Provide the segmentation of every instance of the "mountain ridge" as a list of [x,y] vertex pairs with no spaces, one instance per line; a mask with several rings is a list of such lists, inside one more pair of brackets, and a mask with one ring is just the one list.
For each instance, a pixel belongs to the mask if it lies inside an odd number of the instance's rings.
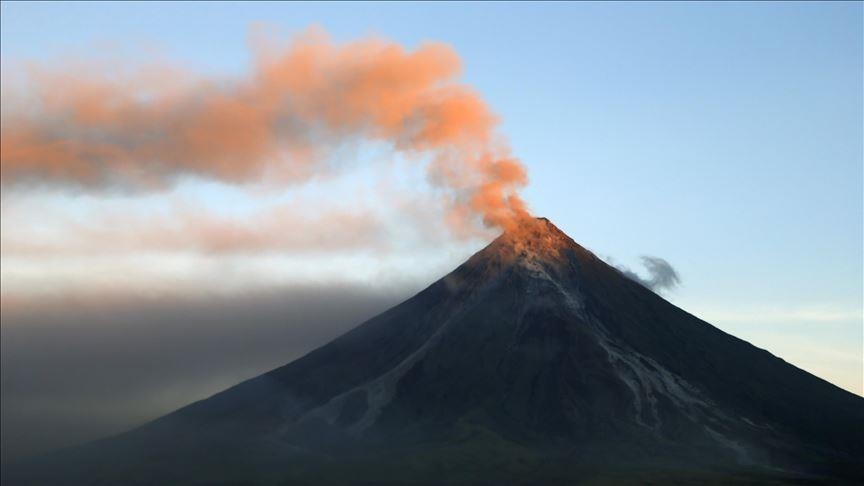
[[419,293],[299,359],[124,434],[76,450],[54,462],[77,478],[84,474],[74,464],[102,455],[95,475],[109,482],[124,471],[147,471],[145,478],[172,483],[260,477],[261,482],[302,481],[323,477],[336,482],[416,482],[431,471],[444,472],[444,482],[486,482],[504,476],[526,481],[577,481],[596,476],[676,474],[715,478],[859,478],[864,434],[853,426],[864,423],[864,399],[842,390],[683,311],[599,259],[544,218],[521,221],[454,270]]

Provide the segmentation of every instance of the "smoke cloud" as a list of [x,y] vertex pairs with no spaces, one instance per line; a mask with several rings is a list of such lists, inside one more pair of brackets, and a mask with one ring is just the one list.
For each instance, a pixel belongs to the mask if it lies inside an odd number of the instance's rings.
[[173,66],[153,65],[131,68],[74,63],[55,70],[33,65],[15,73],[19,82],[5,90],[0,158],[0,180],[4,186],[36,184],[100,190],[121,188],[142,191],[162,190],[187,175],[232,184],[264,183],[270,185],[303,184],[338,172],[345,165],[343,149],[360,141],[388,144],[397,155],[426,162],[430,184],[443,190],[443,206],[452,229],[467,233],[480,219],[488,226],[505,229],[526,212],[518,191],[527,184],[526,170],[496,130],[498,120],[474,89],[456,81],[461,69],[457,53],[442,43],[426,43],[411,51],[389,41],[373,38],[342,44],[333,42],[322,30],[310,30],[287,44],[255,30],[250,43],[254,59],[250,72],[235,79],[206,78]]
[[680,277],[674,268],[665,260],[661,258],[652,256],[642,256],[641,260],[648,274],[648,277],[642,277],[625,266],[615,265],[626,277],[654,291],[658,291],[670,290],[676,287],[680,284]]
[[[305,213],[290,205],[280,205],[240,217],[216,215],[206,209],[187,205],[175,207],[170,214],[128,214],[108,211],[91,215],[85,220],[42,217],[28,221],[28,214],[11,213],[1,226],[0,247],[5,257],[105,256],[115,254],[133,254],[143,252],[176,253],[191,252],[204,255],[330,252],[345,250],[386,249],[390,244],[388,232],[390,228],[373,213],[355,210],[321,209],[315,212]],[[52,231],[46,234],[44,224],[46,220],[51,222]]]
[[2,396],[0,437],[1,463],[13,462],[44,451],[83,442],[121,432],[293,360],[411,295],[421,284],[403,285],[400,289],[329,283],[320,285],[291,285],[231,295],[128,297],[67,293],[62,297],[50,299],[39,298],[2,303],[1,310],[0,368]]

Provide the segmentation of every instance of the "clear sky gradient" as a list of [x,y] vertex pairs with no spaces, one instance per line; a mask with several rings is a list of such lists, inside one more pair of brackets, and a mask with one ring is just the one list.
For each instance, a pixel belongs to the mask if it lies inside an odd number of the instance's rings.
[[[373,33],[411,47],[428,40],[450,44],[462,58],[464,82],[474,86],[502,119],[501,129],[528,168],[531,183],[523,193],[534,215],[548,217],[570,236],[602,257],[637,269],[640,254],[666,258],[681,274],[682,286],[666,295],[673,303],[846,389],[862,394],[862,243],[864,227],[862,148],[862,3],[828,3],[474,3],[290,4],[272,3],[2,3],[2,59],[52,62],[65,57],[148,50],[203,72],[230,75],[244,72],[251,62],[247,42],[250,23],[265,22],[290,35],[319,24],[339,40],[353,40]],[[469,250],[439,249],[419,271],[416,261],[390,260],[391,275],[413,272],[428,280],[459,263]],[[235,210],[230,190],[201,183],[184,188],[227,212]],[[63,205],[73,198],[75,210],[88,211],[95,203],[81,196],[21,195]],[[13,287],[16,276],[46,271],[31,262],[4,271],[4,292]],[[348,255],[338,265],[375,266]],[[281,271],[290,278],[295,269],[287,258]],[[375,180],[374,170],[357,179]],[[5,194],[3,206],[18,204]]]

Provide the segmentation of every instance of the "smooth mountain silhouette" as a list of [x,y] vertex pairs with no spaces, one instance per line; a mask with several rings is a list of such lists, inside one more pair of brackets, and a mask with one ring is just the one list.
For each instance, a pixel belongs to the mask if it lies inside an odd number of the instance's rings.
[[716,482],[856,481],[864,479],[864,400],[720,330],[678,308],[595,257],[543,218],[524,221],[422,292],[295,361],[124,434],[25,463],[6,475],[10,484],[223,484],[379,484],[383,483],[554,484],[655,481]]

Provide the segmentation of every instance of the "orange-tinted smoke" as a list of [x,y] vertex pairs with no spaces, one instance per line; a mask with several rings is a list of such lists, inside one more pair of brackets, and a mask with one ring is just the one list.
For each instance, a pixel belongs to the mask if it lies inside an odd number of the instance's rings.
[[263,182],[281,184],[300,183],[338,168],[333,148],[358,139],[389,143],[400,154],[429,161],[430,181],[446,190],[450,220],[456,228],[469,226],[480,217],[489,225],[505,229],[517,218],[527,214],[517,191],[527,183],[526,171],[495,131],[498,121],[477,93],[456,81],[461,65],[455,51],[443,44],[429,43],[409,52],[397,44],[374,38],[338,45],[318,30],[304,34],[285,47],[265,38],[254,43],[255,62],[249,74],[237,80],[205,79],[167,68],[140,70],[131,74],[109,70],[31,69],[27,77],[32,105],[4,113],[2,129],[2,184],[34,182],[99,188],[119,186],[150,189],[169,185],[181,176],[192,175],[230,183]]

